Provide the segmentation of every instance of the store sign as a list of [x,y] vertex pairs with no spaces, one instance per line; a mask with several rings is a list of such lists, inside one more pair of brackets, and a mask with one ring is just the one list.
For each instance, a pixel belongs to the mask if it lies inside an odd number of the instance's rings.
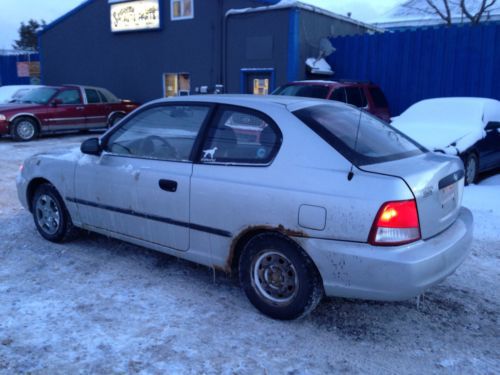
[[110,5],[111,25],[112,32],[118,32],[139,30],[158,29],[160,28],[160,23],[159,0],[138,0],[132,1],[114,3]]

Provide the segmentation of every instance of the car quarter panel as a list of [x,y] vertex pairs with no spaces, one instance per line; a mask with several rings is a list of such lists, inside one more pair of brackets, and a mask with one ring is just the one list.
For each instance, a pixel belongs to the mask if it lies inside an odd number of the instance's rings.
[[74,224],[79,226],[79,218],[76,206],[75,204],[66,200],[65,197],[74,195],[74,173],[76,164],[81,160],[87,158],[81,154],[79,149],[76,148],[72,150],[67,150],[59,152],[55,151],[49,154],[38,154],[31,157],[24,162],[22,172],[18,175],[16,180],[19,199],[22,204],[26,209],[30,209],[30,204],[28,194],[28,189],[31,182],[37,179],[42,179],[47,181],[53,185],[59,193],[65,202],[66,206]]
[[[233,241],[242,233],[253,228],[265,228],[303,237],[334,239],[345,241],[366,242],[375,216],[381,205],[386,201],[412,199],[413,195],[402,179],[364,172],[355,168],[353,179],[348,180],[347,176],[351,166],[349,162],[287,110],[273,107],[265,110],[283,131],[283,142],[281,148],[272,164],[268,166],[251,166],[200,164],[194,164],[191,186],[191,222],[231,233],[229,237],[212,234],[206,235],[210,240],[215,265],[227,268]],[[326,224],[315,229],[300,223],[299,213],[303,206],[316,207],[318,213],[325,212]],[[206,240],[202,243],[192,242],[193,247],[206,246]]]

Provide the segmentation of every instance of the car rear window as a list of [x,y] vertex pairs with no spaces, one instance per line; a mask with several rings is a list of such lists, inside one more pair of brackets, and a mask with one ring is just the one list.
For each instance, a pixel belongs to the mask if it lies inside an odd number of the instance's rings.
[[370,94],[373,100],[375,107],[382,108],[388,108],[388,103],[384,94],[380,88],[376,87],[371,87],[370,89],[369,87]]
[[276,95],[283,95],[305,97],[316,98],[320,98],[324,99],[327,98],[330,88],[325,85],[286,85],[278,88],[271,94]]
[[324,105],[317,105],[294,111],[293,114],[309,127],[351,162],[356,165],[366,165],[395,160],[413,156],[427,152],[427,150],[394,128],[364,111],[340,104],[333,103]]
[[91,104],[100,103],[100,98],[96,90],[92,89],[85,89],[85,91],[87,98],[88,103]]

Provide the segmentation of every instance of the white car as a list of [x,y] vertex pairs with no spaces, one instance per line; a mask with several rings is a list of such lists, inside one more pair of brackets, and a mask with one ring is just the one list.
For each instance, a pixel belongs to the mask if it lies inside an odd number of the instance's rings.
[[300,317],[315,307],[323,295],[383,300],[401,300],[415,296],[452,273],[467,256],[472,238],[472,214],[461,206],[464,173],[461,161],[456,157],[431,153],[382,121],[351,106],[332,101],[280,96],[257,97],[214,95],[164,99],[144,105],[99,138],[87,139],[79,150],[38,154],[25,161],[17,181],[19,200],[32,212],[38,232],[47,240],[61,242],[76,227],[97,232],[225,271],[237,273],[248,298],[262,312],[274,318],[289,319]]
[[459,97],[455,98],[440,98],[423,100],[412,105],[398,117],[393,118],[392,125],[406,134],[424,146],[431,150],[460,156],[464,162],[466,174],[465,184],[473,183],[480,172],[500,168],[500,101],[491,99],[466,97]]
[[13,102],[21,98],[25,94],[36,88],[44,87],[39,85],[7,85],[0,87],[0,104],[5,104]]

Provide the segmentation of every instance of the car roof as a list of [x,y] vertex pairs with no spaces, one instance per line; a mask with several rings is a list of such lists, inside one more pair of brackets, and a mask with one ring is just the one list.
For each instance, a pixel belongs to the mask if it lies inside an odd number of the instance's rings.
[[323,99],[316,99],[304,97],[269,95],[236,94],[235,94],[216,94],[212,95],[202,95],[180,96],[167,98],[163,98],[155,100],[149,103],[187,102],[201,102],[247,106],[254,107],[264,104],[282,107],[298,106],[305,107],[320,103],[331,102]]
[[283,86],[290,85],[317,85],[340,86],[378,86],[371,82],[367,82],[345,79],[336,81],[330,80],[305,80],[288,82]]

